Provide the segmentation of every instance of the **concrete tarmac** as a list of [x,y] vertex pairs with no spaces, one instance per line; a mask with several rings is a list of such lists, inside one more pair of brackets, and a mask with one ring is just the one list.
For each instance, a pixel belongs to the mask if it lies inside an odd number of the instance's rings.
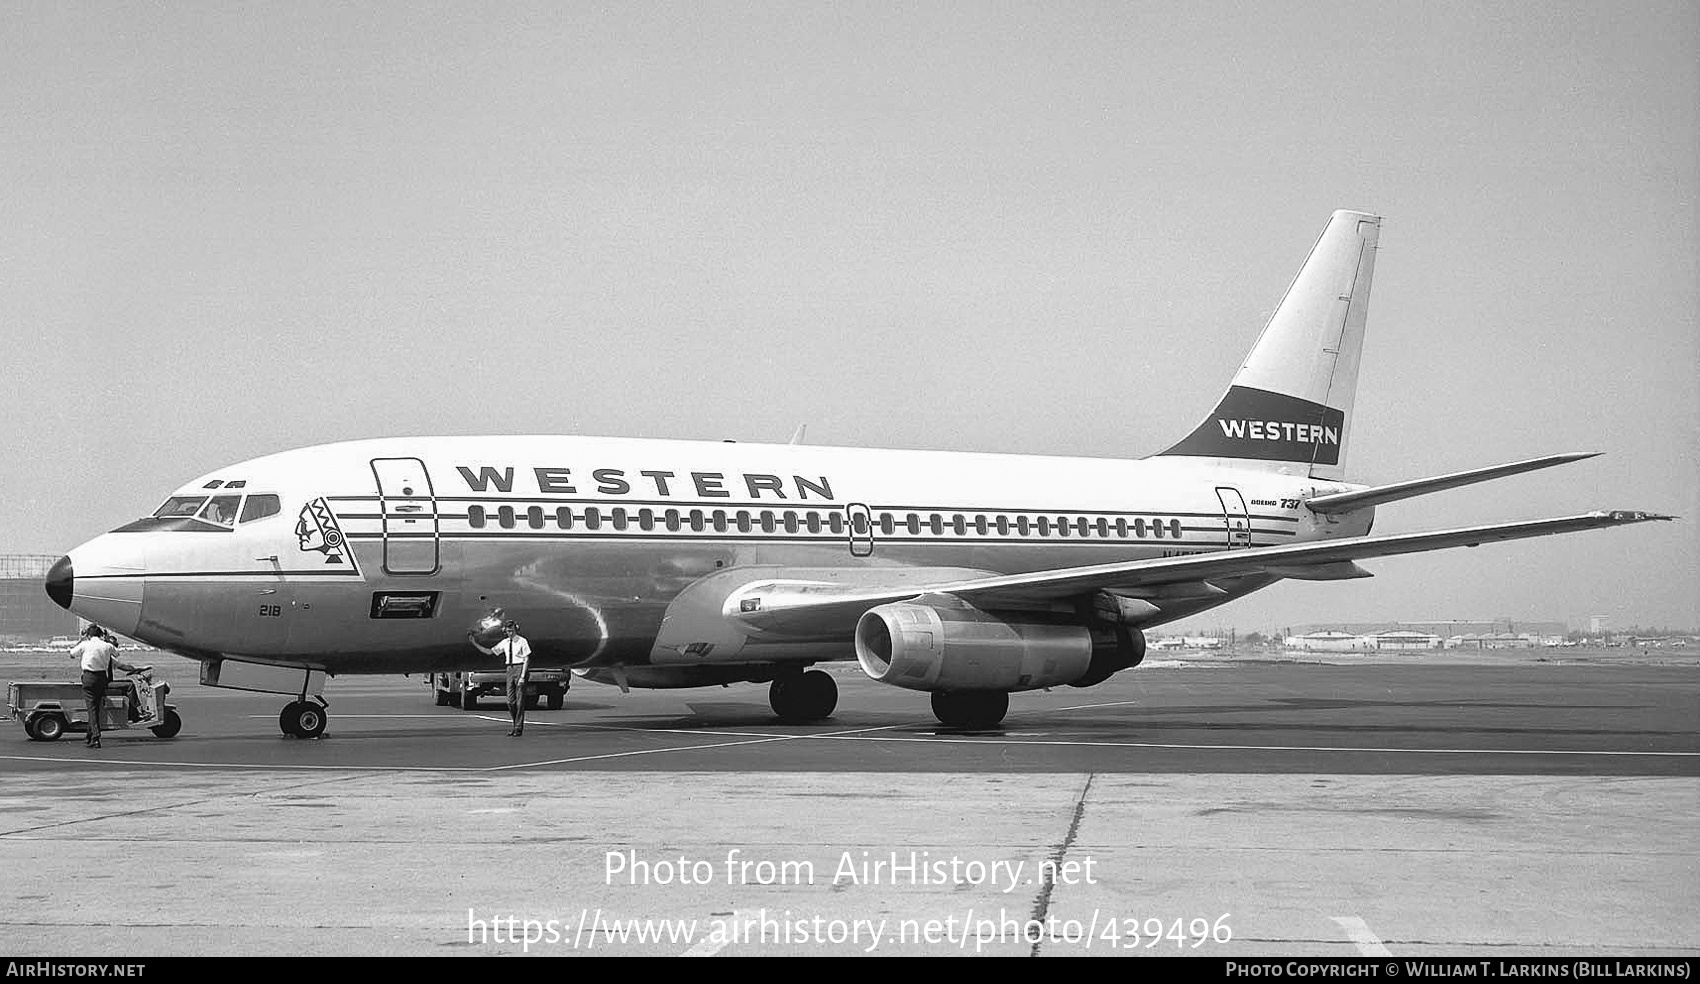
[[1700,907],[1700,673],[1691,665],[1396,662],[1348,665],[1157,659],[1098,688],[1015,695],[1004,727],[983,733],[948,733],[931,718],[925,695],[886,688],[839,667],[840,711],[817,726],[778,726],[761,687],[629,694],[580,681],[561,711],[531,712],[525,738],[506,739],[507,712],[437,708],[419,680],[359,677],[333,681],[328,734],[310,743],[277,735],[278,696],[201,689],[184,661],[159,658],[186,727],[170,742],[126,730],[92,753],[76,738],[30,743],[16,724],[0,743],[0,859],[15,900],[0,917],[5,949],[16,956],[283,955],[1207,954],[1214,956],[1696,956],[1700,940],[1690,918]]

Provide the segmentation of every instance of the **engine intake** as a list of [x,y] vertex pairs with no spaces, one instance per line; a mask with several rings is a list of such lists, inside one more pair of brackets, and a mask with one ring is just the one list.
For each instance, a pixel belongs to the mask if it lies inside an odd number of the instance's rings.
[[1067,684],[1085,675],[1092,661],[1093,645],[1088,628],[1063,619],[1047,620],[1039,613],[1023,613],[1011,619],[967,606],[943,607],[907,602],[878,606],[863,614],[855,631],[855,648],[860,665],[870,678],[900,687],[925,691],[989,690],[1020,691]]

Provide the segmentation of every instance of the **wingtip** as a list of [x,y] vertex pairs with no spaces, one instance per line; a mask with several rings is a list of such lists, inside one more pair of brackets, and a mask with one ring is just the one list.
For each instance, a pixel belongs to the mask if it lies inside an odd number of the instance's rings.
[[1674,515],[1653,513],[1644,511],[1622,510],[1602,510],[1595,514],[1616,523],[1635,523],[1651,521],[1673,521],[1680,518]]

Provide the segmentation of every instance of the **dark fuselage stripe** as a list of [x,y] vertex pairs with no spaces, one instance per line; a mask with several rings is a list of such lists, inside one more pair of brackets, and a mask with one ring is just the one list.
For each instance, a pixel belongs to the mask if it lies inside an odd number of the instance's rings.
[[[575,505],[612,509],[694,509],[732,511],[789,510],[843,511],[848,504],[810,500],[761,500],[757,501],[645,499],[492,495],[488,496],[437,497],[436,502],[460,502],[512,507]],[[872,513],[906,513],[950,515],[1001,514],[1013,516],[1059,515],[1133,519],[1151,517],[1216,520],[1223,519],[1223,511],[1196,512],[1156,510],[1129,511],[1026,507],[875,505],[866,507]],[[1250,519],[1298,524],[1298,516],[1248,512]],[[381,501],[377,496],[336,496],[327,499],[339,503],[377,503]],[[385,514],[378,513],[338,513],[339,518],[380,518]],[[424,512],[391,514],[420,519],[431,514]],[[422,496],[418,501],[431,501]]]

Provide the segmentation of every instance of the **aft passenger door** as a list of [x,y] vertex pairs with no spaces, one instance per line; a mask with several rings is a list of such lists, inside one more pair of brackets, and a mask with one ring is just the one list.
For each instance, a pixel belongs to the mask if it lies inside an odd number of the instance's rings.
[[1227,535],[1227,549],[1249,548],[1252,544],[1248,512],[1242,495],[1237,489],[1230,487],[1217,487],[1216,493],[1222,507]]
[[379,494],[382,523],[384,572],[394,575],[431,575],[440,569],[437,508],[434,492],[424,464],[419,458],[374,458],[371,463]]

